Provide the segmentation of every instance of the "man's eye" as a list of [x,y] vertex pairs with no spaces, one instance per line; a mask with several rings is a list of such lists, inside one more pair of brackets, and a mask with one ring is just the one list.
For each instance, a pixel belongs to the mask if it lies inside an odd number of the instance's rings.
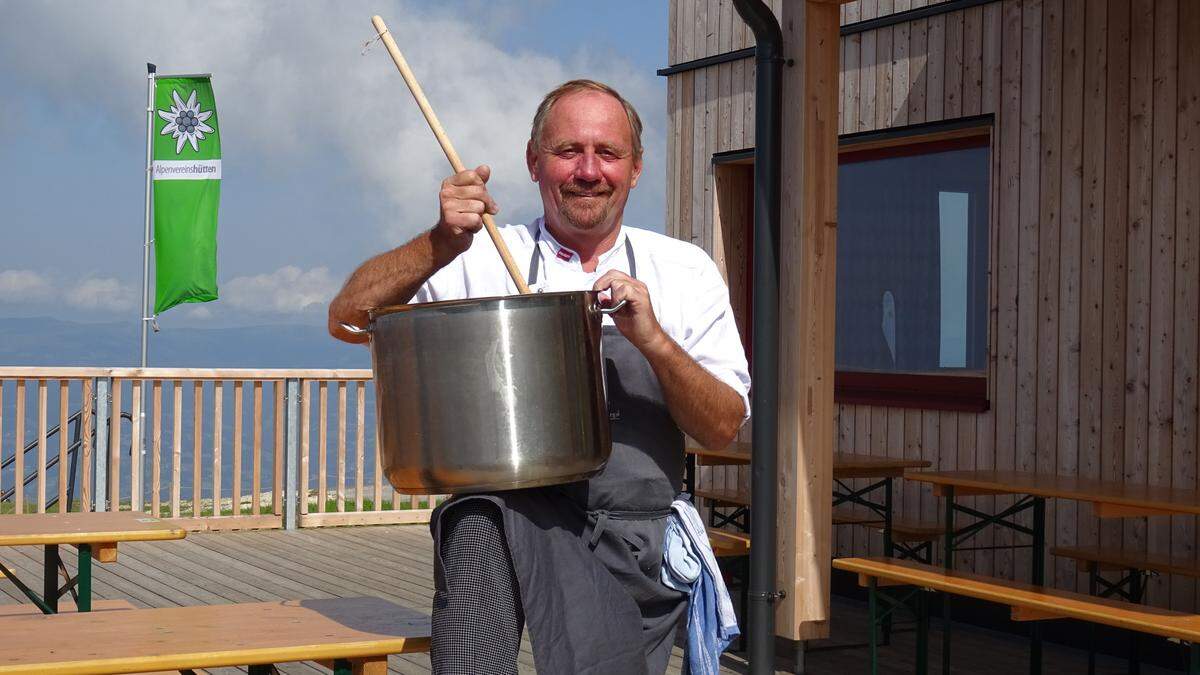
[[578,155],[578,151],[571,149],[563,149],[565,150],[560,150],[556,153],[559,157],[568,158],[572,158]]

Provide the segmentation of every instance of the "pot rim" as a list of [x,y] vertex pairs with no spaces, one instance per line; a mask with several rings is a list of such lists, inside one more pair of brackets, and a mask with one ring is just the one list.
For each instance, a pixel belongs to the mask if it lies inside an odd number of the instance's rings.
[[538,293],[479,297],[423,303],[411,303],[385,306],[369,309],[368,314],[371,321],[383,316],[426,308],[445,308],[461,306],[486,304],[500,301],[528,299],[553,299],[567,296],[588,295],[597,295],[598,291],[590,290],[575,291],[537,292]]

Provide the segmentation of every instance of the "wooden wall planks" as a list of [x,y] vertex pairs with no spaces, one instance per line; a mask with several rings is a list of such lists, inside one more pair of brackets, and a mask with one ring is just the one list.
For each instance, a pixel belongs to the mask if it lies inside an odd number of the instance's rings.
[[[1200,9],[1177,0],[1006,0],[843,38],[843,75],[847,80],[842,129],[857,131],[984,113],[995,114],[991,360],[992,411],[982,415],[927,413],[916,432],[904,414],[903,453],[919,447],[942,468],[1016,468],[1196,488],[1198,346],[1196,320],[1200,291],[1199,127],[1196,41],[1183,37],[1196,32]],[[1196,525],[1194,518],[1098,523],[1087,505],[1053,503],[1047,514],[1054,542],[1066,545],[1097,543],[1186,556],[1195,555]],[[842,407],[839,442],[882,454],[894,453],[890,409]],[[1157,604],[1194,609],[1197,590],[1192,580],[1164,577],[1151,582],[1150,599]],[[1028,573],[1028,554],[975,554],[975,570],[1014,577]],[[1072,564],[1051,561],[1055,584],[1083,590]],[[936,501],[922,496],[918,512],[923,519],[937,518]],[[882,15],[914,4],[878,2],[871,8]],[[855,540],[848,554],[869,553],[871,544]],[[909,485],[900,490],[905,516],[912,503]],[[1008,533],[996,533],[997,544],[1012,540]],[[856,94],[858,106],[845,105]]]
[[[925,456],[945,468],[1021,468],[1197,489],[1197,378],[1200,365],[1200,47],[1200,3],[1176,0],[1004,0],[841,38],[840,129],[844,134],[981,114],[995,114],[990,278],[991,310],[988,369],[992,411],[981,415],[838,405],[833,436],[838,450]],[[667,232],[726,257],[730,254],[711,161],[713,153],[754,147],[754,60],[746,59],[669,77]],[[1047,510],[1054,543],[1066,545],[1101,543],[1194,556],[1198,526],[1194,518],[1100,523],[1087,505],[1060,501]],[[677,63],[750,46],[754,40],[727,0],[672,0],[669,61]],[[1152,603],[1194,610],[1200,590],[1190,578],[1159,577],[1149,586]],[[852,23],[931,4],[923,0],[858,0],[842,7],[842,23]],[[978,552],[972,563],[981,574],[1019,575],[1029,564],[1028,554]],[[897,492],[901,513],[927,520],[939,518],[938,502],[918,487],[904,484]],[[878,538],[859,528],[839,528],[832,543],[838,555],[878,552]],[[1071,563],[1050,561],[1051,577],[1059,587],[1086,589]],[[744,468],[713,476],[729,487],[748,484]],[[990,509],[995,498],[980,497],[979,507]]]

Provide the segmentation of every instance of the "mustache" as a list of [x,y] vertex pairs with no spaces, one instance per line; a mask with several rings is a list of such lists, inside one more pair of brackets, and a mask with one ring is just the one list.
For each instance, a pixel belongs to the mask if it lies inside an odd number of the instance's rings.
[[573,183],[569,183],[560,187],[561,194],[569,196],[606,196],[612,193],[611,187],[589,187]]

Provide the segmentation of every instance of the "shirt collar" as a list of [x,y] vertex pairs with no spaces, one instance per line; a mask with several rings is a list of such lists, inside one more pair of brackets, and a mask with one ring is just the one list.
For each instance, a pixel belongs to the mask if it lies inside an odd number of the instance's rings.
[[[549,229],[543,217],[539,217],[536,222],[536,229],[539,234],[539,247],[541,245],[545,260],[555,259],[560,262],[581,264],[578,253],[558,242]],[[603,268],[612,256],[623,250],[626,243],[627,237],[625,228],[621,224],[618,231],[618,236],[613,246],[598,257],[597,270]]]

